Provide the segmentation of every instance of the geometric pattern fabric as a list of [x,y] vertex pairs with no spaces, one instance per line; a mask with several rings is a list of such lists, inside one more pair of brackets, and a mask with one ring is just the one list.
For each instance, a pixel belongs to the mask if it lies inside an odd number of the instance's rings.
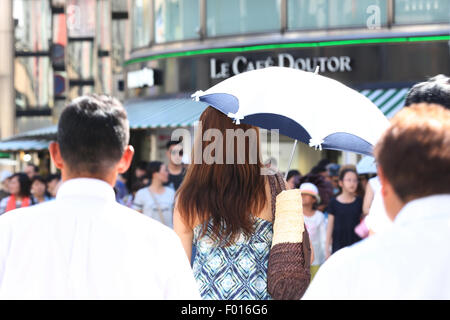
[[272,298],[267,291],[267,270],[269,253],[272,241],[273,231],[273,227],[271,222],[256,217],[254,224],[254,232],[248,240],[242,235],[233,245],[225,247],[216,246],[210,236],[212,231],[211,224],[209,222],[206,234],[200,238],[202,231],[201,224],[194,229],[194,238],[193,243],[196,247],[196,253],[194,258],[193,269],[194,275],[197,281],[202,299],[209,300],[267,300]]

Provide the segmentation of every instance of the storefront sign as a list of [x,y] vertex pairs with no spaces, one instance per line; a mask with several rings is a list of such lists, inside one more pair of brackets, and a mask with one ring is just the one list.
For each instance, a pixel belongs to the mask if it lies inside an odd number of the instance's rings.
[[285,53],[280,53],[274,58],[269,56],[268,58],[261,60],[251,60],[244,56],[235,57],[232,62],[223,62],[213,58],[210,59],[210,77],[213,79],[227,78],[242,72],[274,66],[288,67],[307,71],[314,72],[318,65],[320,73],[329,72],[348,72],[352,71],[351,62],[351,58],[347,56],[317,57],[295,58],[293,55]]
[[145,68],[144,69],[136,71],[128,72],[127,77],[127,84],[128,88],[139,88],[147,86],[150,87],[155,85],[155,78],[154,69]]

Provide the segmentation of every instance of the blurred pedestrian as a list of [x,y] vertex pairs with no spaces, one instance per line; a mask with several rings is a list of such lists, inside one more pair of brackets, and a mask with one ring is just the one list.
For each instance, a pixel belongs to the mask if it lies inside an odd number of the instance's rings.
[[46,180],[41,176],[37,176],[32,177],[34,178],[31,181],[31,186],[32,204],[38,204],[47,201],[52,200],[52,198],[47,191],[47,187]]
[[314,259],[311,265],[311,280],[313,279],[321,264],[324,264],[326,253],[325,249],[326,241],[326,220],[324,215],[321,211],[317,210],[317,207],[320,203],[320,198],[318,188],[312,183],[307,182],[300,185],[300,189],[302,197],[304,220],[314,252]]
[[27,175],[31,182],[34,176],[39,175],[39,167],[33,164],[29,163],[30,164],[27,164],[24,170],[25,174]]
[[127,181],[124,175],[122,174],[118,174],[115,186],[114,185],[114,189],[116,193],[116,201],[119,201],[117,202],[122,203],[122,200],[125,196],[129,194],[128,188],[126,186]]
[[170,140],[166,145],[166,156],[168,160],[168,164],[167,167],[169,174],[168,182],[165,184],[170,187],[177,191],[182,182],[186,173],[186,169],[182,162],[183,152],[182,143],[181,145],[182,140],[174,141]]
[[139,161],[136,166],[135,170],[134,171],[134,179],[140,179],[148,175],[147,166],[148,168],[148,162],[146,161]]
[[295,189],[299,184],[300,179],[301,177],[301,173],[297,170],[290,170],[287,175],[287,179],[286,180],[288,189]]
[[130,165],[134,152],[129,143],[129,125],[125,109],[117,99],[105,96],[90,95],[77,98],[64,108],[58,123],[57,142],[52,142],[49,147],[50,153],[56,167],[60,169],[63,183],[58,190],[56,200],[11,212],[0,217],[0,299],[196,299],[200,298],[193,274],[179,239],[172,230],[116,202],[113,189],[118,174],[126,172]]
[[56,194],[59,187],[61,183],[61,175],[59,174],[52,174],[47,177],[47,190],[49,194],[52,198],[56,198]]
[[318,189],[319,194],[321,201],[317,206],[317,210],[324,212],[328,206],[329,202],[333,197],[333,187],[332,185],[324,175],[319,174],[315,174],[311,172],[306,175],[300,178],[299,183],[295,188],[299,188],[302,183],[309,182],[315,185]]
[[442,74],[430,78],[428,81],[418,83],[411,88],[408,93],[405,100],[405,108],[412,105],[424,103],[428,105],[436,104],[444,107],[450,110],[450,78]]
[[339,175],[340,165],[335,163],[331,163],[327,165],[326,168],[328,172],[328,178],[333,187],[333,192],[334,196],[336,196],[340,193],[339,182]]
[[13,174],[9,171],[5,170],[0,173],[0,200],[1,200],[9,196],[10,195],[9,190],[9,180],[12,175]]
[[173,213],[175,194],[174,189],[164,186],[164,184],[168,182],[169,176],[166,165],[159,161],[153,161],[149,163],[147,171],[148,171],[151,182],[150,186],[142,188],[137,192],[133,202],[133,208],[146,216],[156,220],[173,229]]
[[130,193],[128,194],[123,198],[122,199],[121,203],[126,206],[130,208],[133,208],[133,203],[137,192],[141,189],[145,187],[146,187],[142,181],[143,180],[135,180],[131,186]]
[[343,248],[351,245],[361,240],[361,238],[354,232],[354,228],[359,224],[362,217],[362,198],[356,195],[356,192],[358,184],[358,176],[356,170],[351,167],[344,167],[344,169],[340,171],[339,182],[342,192],[336,197],[331,200],[327,208],[328,218],[326,248],[326,256],[327,258],[333,253]]
[[[218,299],[222,300],[237,299],[272,299],[267,290],[267,270],[269,254],[273,236],[271,194],[269,180],[273,177],[261,174],[265,169],[260,160],[259,132],[258,128],[245,124],[234,124],[232,120],[216,109],[208,106],[200,117],[204,130],[214,129],[221,132],[223,139],[223,159],[236,159],[236,154],[227,154],[228,148],[227,130],[241,129],[245,132],[254,132],[254,141],[245,138],[241,152],[246,154],[244,164],[221,164],[214,161],[203,161],[199,164],[194,163],[189,166],[185,180],[178,191],[174,214],[174,228],[181,239],[188,257],[192,259],[192,245],[197,246],[196,254],[193,260],[193,269],[203,299]],[[195,140],[193,154],[200,148],[201,154],[213,142],[209,140]],[[256,145],[255,163],[249,160],[250,142]]]
[[370,237],[354,246],[340,250],[324,263],[305,294],[303,299],[367,299],[422,300],[450,299],[450,251],[445,247],[450,241],[450,183],[450,110],[435,104],[420,103],[403,109],[391,120],[391,125],[385,132],[376,145],[375,152],[384,205],[387,213],[393,224],[387,231]]
[[9,188],[10,196],[7,197],[1,200],[0,205],[0,214],[13,210],[17,208],[23,208],[32,205],[32,201],[30,191],[31,181],[25,173],[14,173],[10,178],[9,185],[8,183]]

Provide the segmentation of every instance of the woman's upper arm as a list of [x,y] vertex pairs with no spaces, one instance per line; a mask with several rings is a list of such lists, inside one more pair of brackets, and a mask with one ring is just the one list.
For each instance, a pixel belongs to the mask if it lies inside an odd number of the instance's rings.
[[181,241],[187,255],[189,259],[189,261],[191,260],[192,248],[193,235],[193,231],[192,227],[187,224],[181,216],[176,206],[175,206],[174,210],[173,221],[174,230],[179,237]]
[[366,189],[363,201],[363,215],[367,215],[368,214],[374,197],[374,193],[372,188],[368,182]]

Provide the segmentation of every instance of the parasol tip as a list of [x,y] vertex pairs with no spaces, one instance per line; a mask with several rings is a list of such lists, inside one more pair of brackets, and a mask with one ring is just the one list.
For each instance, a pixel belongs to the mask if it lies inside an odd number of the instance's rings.
[[316,68],[314,74],[318,74],[319,72],[319,66],[316,66]]

